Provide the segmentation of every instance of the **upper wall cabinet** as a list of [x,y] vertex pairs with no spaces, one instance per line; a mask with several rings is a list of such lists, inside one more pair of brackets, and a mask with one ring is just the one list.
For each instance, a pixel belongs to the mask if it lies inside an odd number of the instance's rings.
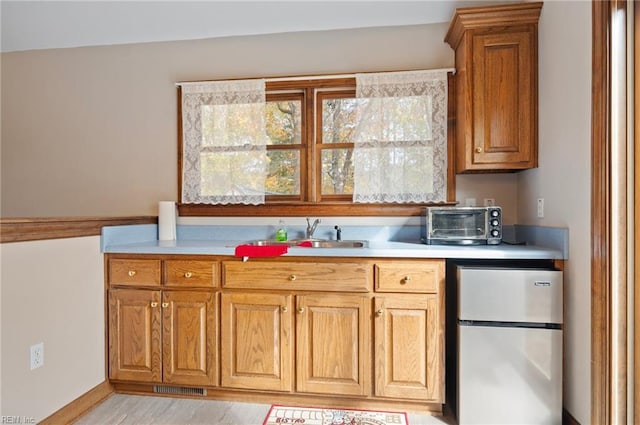
[[456,81],[455,89],[456,121],[456,173],[515,171],[537,167],[538,86],[537,79],[537,27],[542,3],[523,3],[501,6],[458,8],[454,16],[445,39],[455,51]]

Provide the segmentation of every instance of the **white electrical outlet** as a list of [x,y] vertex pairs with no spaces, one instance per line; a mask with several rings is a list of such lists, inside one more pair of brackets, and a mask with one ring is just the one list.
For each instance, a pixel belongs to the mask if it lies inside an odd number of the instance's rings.
[[42,342],[31,346],[30,351],[30,369],[32,370],[44,366],[44,346]]
[[544,198],[538,198],[537,201],[537,217],[540,218],[544,218]]
[[465,201],[465,206],[470,207],[476,206],[477,204],[476,198],[466,198]]
[[484,198],[483,203],[484,201],[484,206],[495,206],[495,199],[491,198]]

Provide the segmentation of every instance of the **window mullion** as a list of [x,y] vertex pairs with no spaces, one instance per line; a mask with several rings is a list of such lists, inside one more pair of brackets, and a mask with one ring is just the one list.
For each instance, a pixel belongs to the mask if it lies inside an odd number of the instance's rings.
[[319,185],[317,166],[318,161],[316,155],[315,143],[318,124],[317,118],[319,115],[319,111],[317,111],[315,98],[316,94],[316,90],[312,87],[305,89],[305,114],[306,122],[305,124],[306,132],[304,136],[306,168],[301,174],[302,178],[301,187],[304,187],[304,199],[311,202],[317,202],[318,198],[316,189]]

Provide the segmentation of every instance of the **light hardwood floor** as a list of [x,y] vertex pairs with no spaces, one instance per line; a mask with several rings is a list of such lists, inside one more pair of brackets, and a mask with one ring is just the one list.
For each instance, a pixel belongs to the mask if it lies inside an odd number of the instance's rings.
[[[207,400],[182,399],[165,397],[142,396],[115,394],[110,397],[78,420],[75,425],[181,425],[185,424],[196,425],[262,425],[271,405]],[[413,414],[408,413],[409,425],[434,425],[455,424],[452,420],[447,418]]]

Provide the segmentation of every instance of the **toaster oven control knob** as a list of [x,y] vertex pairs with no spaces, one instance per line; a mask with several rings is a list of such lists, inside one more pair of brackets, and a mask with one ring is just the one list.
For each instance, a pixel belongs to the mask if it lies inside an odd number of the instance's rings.
[[493,230],[492,232],[491,230],[491,235],[494,237],[498,237],[499,235],[499,231],[497,230]]
[[493,219],[491,222],[492,227],[493,226],[497,226],[499,225],[499,221],[497,219]]
[[499,211],[497,210],[492,210],[491,212],[491,216],[494,217],[498,217],[499,215]]

